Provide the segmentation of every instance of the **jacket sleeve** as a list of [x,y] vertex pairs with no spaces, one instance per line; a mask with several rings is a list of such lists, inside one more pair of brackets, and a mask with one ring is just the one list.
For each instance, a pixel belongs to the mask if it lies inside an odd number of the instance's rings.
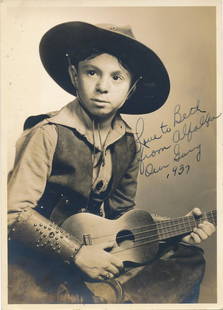
[[43,127],[31,129],[30,131],[24,133],[18,142],[14,167],[9,176],[8,189],[8,200],[9,240],[15,240],[23,243],[31,248],[34,248],[46,253],[60,256],[66,263],[71,263],[80,246],[79,242],[70,235],[36,211],[34,209],[37,203],[44,191],[47,180],[51,172],[52,161],[57,141],[57,133],[53,126],[49,125]]
[[13,170],[9,173],[8,184],[8,222],[9,226],[13,223],[18,213],[25,209],[34,208],[44,191],[47,180],[51,172],[52,161],[57,141],[57,134],[54,126],[47,125],[38,128],[34,128],[23,133],[23,134],[17,142],[16,147],[16,155]]
[[136,153],[128,168],[123,176],[120,181],[118,185],[112,193],[110,197],[104,202],[105,214],[107,218],[113,219],[117,218],[126,212],[134,208],[135,206],[135,199],[137,187],[137,180],[139,168],[139,162],[137,157],[137,153]]

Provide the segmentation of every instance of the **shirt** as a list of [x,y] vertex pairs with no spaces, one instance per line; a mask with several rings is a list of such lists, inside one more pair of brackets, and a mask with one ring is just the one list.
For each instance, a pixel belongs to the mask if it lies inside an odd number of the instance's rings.
[[[90,142],[95,148],[95,152],[98,152],[101,147],[100,145],[95,145],[94,134],[92,127],[92,121],[76,100],[71,102],[59,111],[50,113],[50,117],[44,120],[31,129],[26,129],[16,144],[16,154],[14,167],[9,176],[8,191],[9,225],[13,224],[17,216],[17,212],[29,207],[34,208],[44,192],[47,180],[51,173],[53,157],[57,143],[57,137],[56,124],[67,126],[76,130]],[[103,180],[104,184],[108,184],[112,174],[111,155],[108,146],[112,144],[123,136],[127,132],[131,132],[131,128],[127,124],[120,115],[116,115],[113,121],[112,126],[105,141],[104,150],[104,166],[94,163],[92,186],[99,180]],[[97,155],[94,159],[97,160]]]

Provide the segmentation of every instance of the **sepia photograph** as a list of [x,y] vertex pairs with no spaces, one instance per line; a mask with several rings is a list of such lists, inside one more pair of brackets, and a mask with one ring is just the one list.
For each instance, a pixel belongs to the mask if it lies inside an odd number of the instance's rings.
[[217,213],[222,203],[222,129],[221,84],[219,29],[221,22],[221,1],[195,1],[182,5],[168,0],[165,5],[156,1],[123,1],[117,2],[87,1],[83,3],[76,1],[8,1],[1,2],[2,32],[1,106],[2,170],[3,241],[2,278],[2,309],[68,309],[77,310],[94,306],[98,309],[109,309],[115,306],[133,309],[156,309],[165,307],[169,309],[222,309],[222,249],[217,232]]

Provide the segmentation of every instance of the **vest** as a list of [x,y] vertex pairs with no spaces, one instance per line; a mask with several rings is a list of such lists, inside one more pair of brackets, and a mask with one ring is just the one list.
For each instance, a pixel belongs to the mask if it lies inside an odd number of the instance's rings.
[[[127,133],[113,144],[109,146],[111,152],[112,162],[112,177],[108,188],[101,202],[91,200],[92,173],[93,169],[92,162],[92,157],[93,146],[76,130],[65,126],[56,124],[58,139],[56,148],[53,159],[51,174],[49,178],[44,192],[37,205],[36,210],[59,225],[68,217],[83,210],[97,214],[101,203],[107,199],[117,187],[121,179],[125,173],[136,154],[136,147],[134,137],[132,133]],[[108,217],[112,217],[112,211],[107,209],[104,213],[110,216]]]

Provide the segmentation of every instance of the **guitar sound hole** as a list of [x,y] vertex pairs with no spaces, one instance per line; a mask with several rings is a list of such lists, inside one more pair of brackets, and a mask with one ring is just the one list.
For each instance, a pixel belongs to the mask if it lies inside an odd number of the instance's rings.
[[128,230],[123,230],[119,232],[116,237],[116,241],[119,247],[120,246],[126,248],[131,247],[133,244],[135,240],[134,236],[132,232]]

